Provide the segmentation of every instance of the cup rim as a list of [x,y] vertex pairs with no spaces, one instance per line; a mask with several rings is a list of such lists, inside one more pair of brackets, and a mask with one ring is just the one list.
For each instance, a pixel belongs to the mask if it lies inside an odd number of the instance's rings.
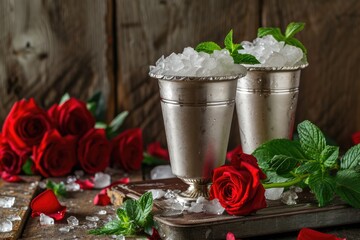
[[309,65],[308,62],[293,66],[274,67],[269,67],[257,66],[245,65],[245,66],[247,69],[247,71],[293,71],[300,70],[305,68]]

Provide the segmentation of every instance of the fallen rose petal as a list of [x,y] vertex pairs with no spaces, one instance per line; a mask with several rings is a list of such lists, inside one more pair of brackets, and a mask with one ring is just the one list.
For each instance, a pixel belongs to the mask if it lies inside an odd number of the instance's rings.
[[56,196],[52,190],[48,189],[40,194],[32,200],[31,205],[32,212],[31,216],[34,217],[38,216],[42,213],[56,220],[60,220],[64,218],[66,210],[66,207],[61,205],[56,197]]
[[346,238],[339,238],[334,235],[320,232],[308,228],[304,228],[302,229],[301,229],[298,235],[297,240],[335,240],[346,240]]
[[90,190],[94,188],[94,182],[88,179],[84,180],[81,180],[79,179],[74,182],[78,184],[79,184],[80,188],[81,189],[86,190]]
[[157,230],[153,227],[152,230],[152,234],[149,238],[148,236],[148,240],[161,240],[161,238]]
[[23,182],[24,180],[20,177],[17,175],[13,175],[6,172],[2,172],[1,177],[4,181],[9,182]]
[[226,240],[236,240],[235,236],[232,232],[228,232],[226,236]]
[[93,201],[94,205],[105,206],[110,204],[111,203],[110,199],[107,194],[107,189],[108,189],[114,186],[121,184],[125,184],[129,183],[130,179],[128,178],[122,178],[114,182],[110,185],[104,188],[95,196]]
[[352,141],[354,145],[356,145],[360,143],[360,131],[358,132],[357,132],[353,134],[352,135]]

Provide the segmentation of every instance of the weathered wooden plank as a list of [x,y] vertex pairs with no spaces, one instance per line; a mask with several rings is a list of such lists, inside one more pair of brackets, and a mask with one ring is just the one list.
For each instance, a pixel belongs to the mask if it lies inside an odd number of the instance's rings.
[[329,136],[345,147],[349,147],[351,133],[360,130],[360,97],[359,93],[360,85],[358,78],[360,71],[358,64],[360,60],[360,50],[358,40],[360,36],[360,2],[355,0],[344,1],[338,0],[325,1],[327,0],[313,1],[309,0],[301,1],[291,0],[287,1],[275,0],[263,1],[262,22],[264,26],[280,26],[284,28],[290,21],[302,21],[307,24],[305,30],[299,34],[299,38],[308,49],[309,67],[303,71],[301,78],[300,92],[296,122],[308,119],[316,123]]
[[[112,57],[113,53],[112,44],[112,18],[111,1],[96,0],[76,1],[67,0],[63,1],[51,0],[47,1],[35,0],[15,1],[5,0],[0,2],[0,13],[2,17],[0,23],[0,94],[2,98],[0,102],[0,123],[2,123],[12,104],[17,100],[24,98],[34,97],[42,106],[46,107],[59,100],[62,95],[67,92],[74,96],[84,100],[99,90],[104,93],[106,100],[116,95],[110,91],[113,77]],[[109,109],[109,115],[113,114],[113,109]],[[109,106],[114,107],[113,103]]]
[[[153,65],[161,55],[167,55],[173,52],[180,52],[184,47],[193,46],[202,41],[211,40],[218,42],[222,42],[229,29],[234,29],[235,39],[239,41],[255,35],[259,21],[258,16],[259,8],[258,1],[245,0],[237,1],[226,0],[222,1],[214,0],[199,0],[195,1],[185,0],[151,0],[147,1],[135,0],[121,0],[115,2],[116,11],[117,55],[118,62],[117,66],[118,111],[128,109],[131,113],[126,122],[126,127],[141,126],[144,130],[145,142],[160,140],[165,143],[165,137],[158,93],[157,81],[148,77],[149,65]],[[239,143],[239,136],[238,129],[233,129],[235,143]],[[234,140],[231,145],[235,145]]]
[[6,218],[14,219],[13,224],[13,231],[5,233],[0,233],[0,239],[17,239],[19,238],[30,211],[29,205],[36,192],[37,188],[38,181],[40,180],[40,177],[22,177],[26,182],[16,183],[8,183],[0,179],[0,198],[5,196],[10,197],[15,197],[15,202],[12,208],[0,208],[0,219],[2,220]]

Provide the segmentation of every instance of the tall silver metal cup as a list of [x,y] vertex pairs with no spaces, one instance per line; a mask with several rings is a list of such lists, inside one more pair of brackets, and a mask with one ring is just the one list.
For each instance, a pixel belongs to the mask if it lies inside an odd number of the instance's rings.
[[306,64],[295,67],[272,68],[268,67],[261,68],[257,67],[249,68],[246,76],[238,81],[236,100],[236,106],[239,125],[242,149],[246,153],[251,154],[258,146],[271,139],[282,138],[292,139],[293,130],[299,90],[300,76],[301,69],[305,68],[308,65]]
[[158,79],[160,94],[162,111],[171,163],[172,172],[190,186],[188,190],[179,194],[180,199],[184,202],[192,201],[200,196],[208,197],[208,185],[211,181],[212,170],[224,164],[228,143],[231,124],[235,102],[237,79],[246,73],[246,68],[240,69],[244,70],[238,76],[220,77],[184,77],[149,75]]

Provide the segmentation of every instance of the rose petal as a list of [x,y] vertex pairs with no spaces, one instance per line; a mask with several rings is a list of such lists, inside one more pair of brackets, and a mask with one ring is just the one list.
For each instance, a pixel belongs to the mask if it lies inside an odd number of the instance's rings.
[[227,160],[232,161],[230,160],[234,157],[233,156],[238,154],[243,153],[241,145],[238,146],[232,150],[228,152],[227,151],[226,158]]
[[74,182],[80,185],[80,189],[86,190],[90,190],[94,188],[94,182],[88,179],[84,180],[81,180],[79,179]]
[[236,240],[235,236],[232,232],[228,232],[226,236],[226,240]]
[[358,132],[357,132],[353,134],[352,135],[352,141],[354,145],[356,145],[360,143],[360,131]]
[[110,199],[106,193],[101,193],[101,192],[95,196],[93,201],[94,203],[94,205],[104,206],[109,205],[111,201],[110,200]]
[[320,240],[346,240],[346,238],[339,238],[334,235],[330,234],[322,233],[308,228],[305,228],[301,229],[298,235],[297,240],[315,240],[313,239]]
[[148,236],[148,240],[161,240],[161,238],[157,230],[153,227],[152,230],[152,234],[149,238]]
[[1,177],[4,181],[9,182],[23,182],[24,180],[20,177],[17,175],[13,175],[6,172],[2,172]]
[[32,200],[31,205],[32,212],[31,216],[34,217],[38,216],[42,213],[57,220],[60,220],[64,218],[66,210],[66,207],[61,205],[52,190],[48,189],[40,194]]

